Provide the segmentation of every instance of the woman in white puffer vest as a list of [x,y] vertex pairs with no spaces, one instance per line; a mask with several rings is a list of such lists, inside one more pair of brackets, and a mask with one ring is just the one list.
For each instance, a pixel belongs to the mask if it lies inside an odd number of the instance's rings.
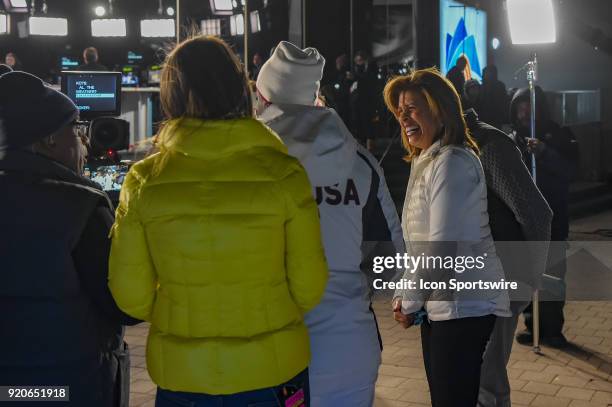
[[276,48],[272,56],[261,68],[257,82],[259,119],[276,132],[287,146],[289,154],[295,156],[305,168],[312,185],[320,216],[322,236],[329,270],[329,277],[324,296],[319,305],[305,316],[305,320],[309,330],[312,358],[309,368],[311,407],[372,407],[381,353],[375,317],[370,305],[368,278],[360,268],[374,242],[386,241],[397,252],[403,252],[404,248],[399,217],[388,190],[382,170],[372,155],[355,140],[334,110],[314,105],[325,60],[315,48],[300,49],[291,43],[282,41]]
[[[413,281],[416,288],[396,291],[393,307],[396,320],[406,328],[413,324],[418,312],[427,312],[420,330],[424,361],[433,407],[473,407],[477,404],[482,357],[496,318],[510,316],[508,292],[501,288],[487,289],[487,284],[504,284],[504,273],[494,245],[489,226],[485,177],[478,155],[478,147],[470,135],[464,120],[459,97],[450,82],[434,69],[424,69],[394,79],[385,86],[385,101],[400,123],[404,147],[408,150],[411,163],[411,172],[403,210],[402,226],[408,252],[412,256],[420,257],[429,264],[408,270],[404,278]],[[475,289],[456,290],[457,283]]]

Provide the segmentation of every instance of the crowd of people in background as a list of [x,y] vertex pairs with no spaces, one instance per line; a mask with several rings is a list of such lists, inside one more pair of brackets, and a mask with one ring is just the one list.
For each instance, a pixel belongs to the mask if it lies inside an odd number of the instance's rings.
[[[183,41],[168,54],[159,90],[165,120],[155,139],[155,153],[134,165],[126,175],[116,213],[98,185],[82,177],[88,142],[78,130],[79,111],[71,100],[33,75],[19,71],[19,59],[11,52],[0,67],[0,187],[9,199],[2,200],[0,218],[1,289],[0,385],[70,385],[69,406],[128,406],[129,358],[122,327],[148,321],[147,369],[157,388],[156,406],[269,405],[372,406],[382,347],[363,263],[377,251],[452,256],[488,252],[483,278],[493,282],[503,277],[519,281],[527,297],[547,274],[563,282],[568,231],[568,186],[578,149],[570,131],[551,120],[542,91],[538,88],[535,139],[529,134],[531,107],[526,88],[509,97],[492,64],[484,70],[482,84],[468,75],[469,63],[463,56],[445,77],[434,68],[414,71],[385,82],[375,62],[363,51],[356,52],[351,66],[346,55],[337,56],[333,80],[321,88],[325,58],[314,48],[301,49],[288,42],[277,44],[267,61],[256,52],[249,78],[232,49],[219,38],[200,36]],[[525,310],[526,330],[516,339],[525,344],[533,342],[530,302],[513,300],[504,290],[489,290],[472,299],[442,290],[396,290],[389,311],[404,329],[419,324],[425,369],[433,407],[499,406],[510,403],[510,386],[506,370],[519,315]],[[411,170],[401,218],[392,202],[383,171],[370,150],[383,104],[397,122]],[[542,341],[552,346],[563,347],[563,300],[543,303]],[[521,257],[494,247],[499,241],[546,242],[542,250],[529,249]],[[440,271],[426,265],[404,279],[440,279]],[[83,69],[100,70],[96,48],[85,49]],[[538,172],[537,184],[529,174],[533,158]],[[499,130],[509,124],[511,135]]]

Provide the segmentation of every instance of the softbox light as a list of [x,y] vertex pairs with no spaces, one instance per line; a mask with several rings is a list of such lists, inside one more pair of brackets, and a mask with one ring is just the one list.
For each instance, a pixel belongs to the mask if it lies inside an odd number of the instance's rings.
[[212,13],[218,15],[232,15],[233,11],[233,7],[232,0],[210,0],[210,4]]
[[0,34],[4,34],[8,33],[8,22],[7,15],[3,14],[0,14]]
[[91,21],[91,29],[92,37],[125,37],[127,34],[126,23],[126,19],[96,19]]
[[251,33],[256,33],[261,31],[261,23],[259,13],[259,11],[253,11],[250,14]]
[[243,35],[244,33],[244,16],[241,14],[238,14],[230,16],[230,34],[233,36],[239,35]]
[[68,33],[68,23],[66,18],[35,17],[30,17],[28,21],[29,21],[29,34],[32,35],[59,36],[66,36]]
[[4,6],[6,11],[10,13],[25,13],[29,12],[29,8],[26,0],[3,0]]
[[175,32],[175,19],[147,19],[145,20],[141,20],[140,27],[141,25],[141,37],[174,37],[176,33]]
[[201,28],[202,34],[206,35],[215,36],[221,36],[221,19],[207,19],[201,21]]
[[531,44],[554,43],[556,40],[556,30],[554,13],[552,0],[507,0],[507,8],[512,44]]

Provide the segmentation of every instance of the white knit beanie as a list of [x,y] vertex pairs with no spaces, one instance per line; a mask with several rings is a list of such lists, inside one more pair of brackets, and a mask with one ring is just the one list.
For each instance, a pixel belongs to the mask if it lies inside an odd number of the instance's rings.
[[319,90],[320,81],[322,77],[325,60],[315,48],[300,49],[290,42],[281,41],[270,58],[262,67],[259,73],[256,85],[259,92],[268,102],[279,104],[289,104],[312,105]]

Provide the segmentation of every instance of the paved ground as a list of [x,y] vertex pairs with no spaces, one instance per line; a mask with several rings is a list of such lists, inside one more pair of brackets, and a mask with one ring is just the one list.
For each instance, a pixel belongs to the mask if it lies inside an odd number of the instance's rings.
[[[512,385],[514,406],[567,407],[612,407],[612,301],[581,301],[568,303],[566,307],[565,335],[574,345],[569,350],[561,351],[543,347],[543,355],[535,355],[530,348],[515,344],[508,370]],[[402,330],[393,320],[387,302],[378,301],[374,305],[378,318],[385,349],[383,353],[383,363],[379,371],[375,407],[390,407],[429,406],[430,402],[420,349],[419,329]],[[144,356],[147,326],[143,324],[128,329],[126,339],[131,346],[132,362],[131,406],[153,406],[155,388],[146,371]],[[612,212],[572,222],[572,239],[585,241],[599,229],[612,228]],[[605,251],[600,248],[603,253],[595,255],[601,260],[605,257],[612,257],[612,250]],[[602,240],[599,235],[592,240]]]

